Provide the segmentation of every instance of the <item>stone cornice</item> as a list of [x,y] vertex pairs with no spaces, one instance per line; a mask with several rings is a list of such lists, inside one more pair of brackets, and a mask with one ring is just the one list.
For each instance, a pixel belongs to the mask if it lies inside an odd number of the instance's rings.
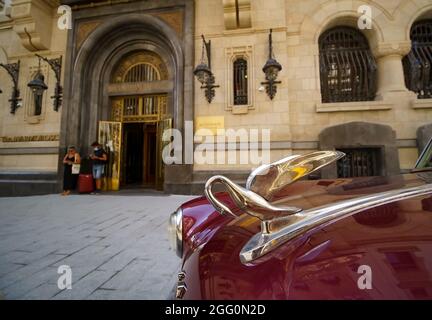
[[14,24],[13,28],[21,40],[22,45],[31,52],[49,49],[51,41],[52,17],[53,10],[58,2],[55,0],[16,0],[12,3],[11,10],[11,16]]

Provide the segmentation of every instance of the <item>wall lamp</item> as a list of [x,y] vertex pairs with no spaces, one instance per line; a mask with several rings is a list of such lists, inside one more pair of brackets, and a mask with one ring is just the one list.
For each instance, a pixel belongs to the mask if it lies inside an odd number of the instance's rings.
[[50,59],[48,59],[37,54],[36,55],[38,58],[43,60],[48,63],[55,74],[56,80],[54,95],[55,96],[51,96],[51,99],[54,99],[53,104],[54,111],[58,111],[62,103],[62,87],[60,84],[61,75],[62,61],[62,55],[58,58]]
[[270,29],[269,38],[269,56],[267,61],[262,69],[265,74],[266,81],[260,83],[266,86],[266,92],[272,101],[277,91],[276,83],[280,85],[281,81],[276,81],[279,72],[282,68],[281,64],[277,62],[273,56],[272,39],[272,29]]
[[11,76],[13,83],[12,97],[8,100],[11,104],[11,114],[15,114],[16,109],[21,106],[20,101],[22,100],[18,97],[20,96],[20,92],[18,88],[19,71],[20,67],[20,63],[19,59],[17,63],[13,63],[7,64],[0,63],[0,66],[4,68],[8,73]]
[[[200,63],[196,67],[193,72],[197,79],[201,84],[201,89],[205,89],[205,97],[210,104],[215,95],[215,88],[219,87],[219,85],[215,85],[215,78],[211,70],[211,39],[207,43],[203,35],[202,36],[203,43],[202,50],[202,55]],[[205,55],[204,50],[206,53],[208,64],[205,60]]]
[[41,57],[38,56],[39,60],[38,70],[36,75],[28,84],[28,86],[31,90],[34,96],[35,108],[35,115],[40,115],[42,110],[42,100],[44,91],[48,89],[48,86],[45,84],[44,80],[44,76],[41,71],[40,67]]

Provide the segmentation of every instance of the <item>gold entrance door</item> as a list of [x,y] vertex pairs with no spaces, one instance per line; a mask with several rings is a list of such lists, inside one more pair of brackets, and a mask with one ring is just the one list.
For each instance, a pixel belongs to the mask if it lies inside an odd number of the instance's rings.
[[120,182],[121,149],[122,131],[122,123],[115,121],[99,121],[98,140],[108,154],[108,158],[107,162],[105,166],[105,171],[103,179],[103,190],[112,190],[114,191],[119,190]]
[[172,118],[167,118],[162,120],[158,121],[157,126],[157,147],[156,170],[156,188],[159,190],[163,190],[164,176],[164,164],[162,156],[164,147],[168,145],[170,141],[164,141],[162,139],[164,131],[172,128]]
[[[137,184],[137,176],[131,179],[131,160],[143,162],[142,170],[134,169],[136,175],[142,176],[141,185],[149,187],[155,187],[159,190],[163,190],[164,174],[164,166],[162,156],[162,151],[164,147],[168,142],[163,142],[162,137],[164,130],[172,128],[172,121],[167,112],[167,94],[158,94],[156,95],[148,95],[117,97],[112,100],[112,119],[123,124],[123,137],[120,156],[122,157],[121,178],[122,185],[131,184]],[[137,145],[138,141],[142,141],[142,157],[138,157],[140,146]],[[136,151],[132,157],[129,149],[132,145]],[[137,131],[141,133],[142,138],[136,136]],[[135,138],[131,140],[135,133]]]

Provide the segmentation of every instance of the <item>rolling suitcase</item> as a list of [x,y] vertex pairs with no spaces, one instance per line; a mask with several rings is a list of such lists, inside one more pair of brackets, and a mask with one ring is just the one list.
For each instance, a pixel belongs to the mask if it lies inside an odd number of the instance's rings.
[[78,184],[78,192],[81,193],[90,193],[94,191],[94,183],[92,174],[85,174],[81,173],[80,175],[79,173]]

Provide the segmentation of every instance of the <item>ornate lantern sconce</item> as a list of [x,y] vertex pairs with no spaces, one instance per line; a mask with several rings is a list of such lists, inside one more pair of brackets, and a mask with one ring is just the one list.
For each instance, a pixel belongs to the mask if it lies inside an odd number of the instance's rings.
[[41,57],[39,57],[39,62],[38,71],[36,75],[28,84],[28,86],[32,91],[34,98],[35,111],[34,115],[40,115],[42,110],[42,105],[43,95],[44,91],[48,89],[48,87],[45,83],[43,74],[41,73],[40,64]]
[[[193,72],[196,77],[201,84],[201,89],[205,89],[205,97],[210,104],[215,95],[215,88],[219,87],[219,85],[215,85],[215,78],[211,70],[211,39],[207,42],[202,34],[203,43],[202,52],[202,56],[200,64],[196,66],[195,70]],[[205,60],[204,49],[207,55],[207,59],[208,65]]]
[[20,64],[20,60],[16,63],[4,64],[0,63],[1,68],[2,67],[8,72],[12,79],[13,83],[12,95],[9,101],[11,104],[11,114],[15,114],[16,108],[20,107],[20,103],[21,99],[19,98],[20,94],[20,92],[18,88],[18,83]]
[[281,64],[277,62],[273,56],[272,39],[272,29],[270,29],[269,38],[269,57],[267,61],[262,70],[265,74],[266,81],[261,83],[262,85],[266,85],[266,92],[272,101],[277,91],[276,83],[280,85],[281,81],[276,81],[279,72],[282,68]]
[[62,87],[60,84],[61,75],[62,61],[62,55],[58,58],[50,59],[48,59],[37,54],[36,55],[38,58],[43,60],[48,63],[53,71],[54,71],[56,79],[56,83],[55,87],[54,96],[51,96],[51,99],[54,99],[53,103],[53,107],[54,111],[58,111],[62,103]]

